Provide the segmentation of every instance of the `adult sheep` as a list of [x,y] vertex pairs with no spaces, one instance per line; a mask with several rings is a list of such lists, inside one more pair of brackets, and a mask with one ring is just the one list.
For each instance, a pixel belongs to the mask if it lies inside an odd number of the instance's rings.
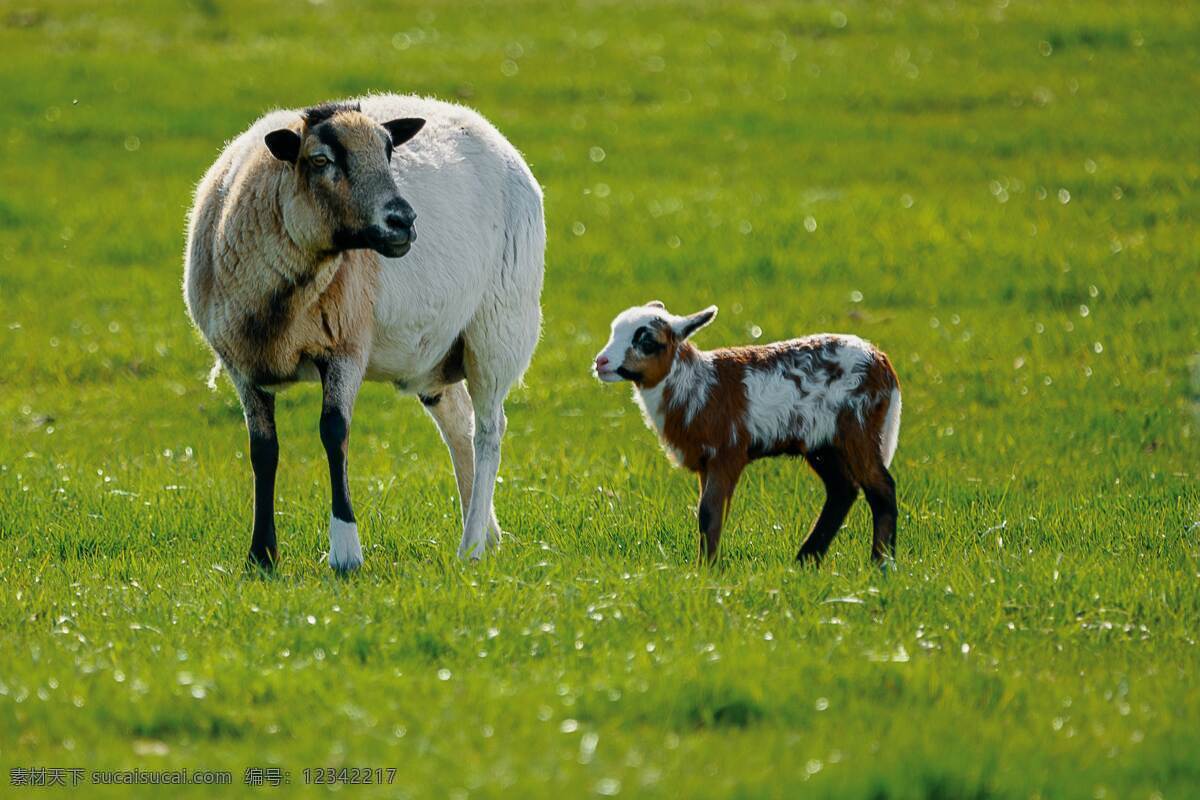
[[237,389],[245,413],[255,485],[250,563],[270,569],[278,559],[274,514],[274,485],[279,452],[274,421],[274,392],[291,382],[319,380],[323,390],[319,433],[328,458],[332,491],[328,563],[337,571],[354,570],[363,560],[347,477],[347,445],[354,402],[363,380],[382,380],[419,397],[439,428],[453,462],[464,517],[459,556],[478,558],[501,538],[493,507],[507,392],[527,368],[539,335],[545,240],[541,189],[518,152],[490,123],[468,108],[416,96],[374,95],[351,101],[266,114],[227,146],[199,184],[189,218],[183,290],[191,317]]

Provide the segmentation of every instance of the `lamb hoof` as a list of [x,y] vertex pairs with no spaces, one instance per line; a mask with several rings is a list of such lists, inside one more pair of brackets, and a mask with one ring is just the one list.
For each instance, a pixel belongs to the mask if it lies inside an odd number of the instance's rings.
[[343,574],[354,572],[363,565],[363,555],[357,531],[356,523],[340,520],[335,517],[331,517],[330,526],[330,550],[328,556],[328,564],[336,572]]

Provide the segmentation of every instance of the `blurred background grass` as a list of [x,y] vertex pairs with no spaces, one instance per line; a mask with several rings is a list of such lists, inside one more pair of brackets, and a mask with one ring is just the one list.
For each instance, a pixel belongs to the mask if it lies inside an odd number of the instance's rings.
[[[0,8],[5,158],[0,159],[0,579],[0,758],[134,764],[166,746],[163,762],[196,767],[246,763],[404,765],[411,794],[437,792],[780,794],[798,789],[850,797],[1177,796],[1196,786],[1196,653],[1200,405],[1199,234],[1200,18],[1192,4],[1160,3],[329,3],[13,3]],[[429,93],[479,108],[523,151],[545,188],[549,232],[544,337],[524,387],[513,393],[498,513],[515,536],[501,557],[473,572],[452,562],[457,517],[448,458],[415,401],[369,386],[356,414],[351,472],[368,550],[368,570],[351,585],[329,581],[320,562],[327,493],[311,390],[282,398],[281,580],[265,585],[240,580],[251,507],[243,430],[232,390],[203,388],[210,359],[187,323],[179,291],[184,219],[193,186],[223,144],[265,110],[372,91]],[[822,574],[787,566],[821,500],[817,483],[794,461],[758,464],[740,490],[721,573],[696,572],[692,479],[670,471],[624,392],[597,386],[587,371],[616,310],[656,297],[682,313],[716,302],[722,313],[699,343],[712,346],[835,330],[859,333],[891,352],[905,389],[899,457],[902,574],[883,585],[866,567],[866,511],[857,508]],[[606,743],[584,759],[588,734]]]

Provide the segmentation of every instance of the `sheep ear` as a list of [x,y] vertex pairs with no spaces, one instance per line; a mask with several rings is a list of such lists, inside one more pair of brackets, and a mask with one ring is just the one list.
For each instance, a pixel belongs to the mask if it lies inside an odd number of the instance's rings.
[[296,131],[289,129],[279,129],[267,134],[265,138],[266,146],[276,159],[295,164],[298,158],[302,141],[300,136]]
[[648,307],[653,307],[663,309],[665,309],[665,306],[663,302],[658,300],[653,300],[645,304]]
[[398,147],[413,138],[425,125],[425,120],[420,118],[403,118],[390,121],[383,124],[391,135],[393,146]]
[[704,310],[683,318],[673,324],[673,329],[678,337],[682,340],[688,338],[696,332],[706,326],[716,317],[718,310],[717,306],[710,306]]

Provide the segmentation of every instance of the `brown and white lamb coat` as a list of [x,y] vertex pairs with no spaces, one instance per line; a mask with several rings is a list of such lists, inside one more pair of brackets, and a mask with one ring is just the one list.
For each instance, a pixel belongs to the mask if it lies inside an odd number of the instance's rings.
[[764,345],[701,351],[687,339],[715,318],[716,306],[686,317],[674,316],[657,301],[622,312],[612,323],[612,337],[594,364],[601,381],[633,381],[635,399],[672,461],[700,475],[701,487],[699,514],[702,556],[716,559],[723,522],[739,478],[750,461],[777,455],[802,455],[825,483],[828,499],[797,557],[802,560],[820,561],[862,488],[874,516],[873,558],[880,562],[895,557],[896,489],[888,469],[897,445],[901,404],[898,378],[886,355],[866,341],[851,335],[823,334]]

